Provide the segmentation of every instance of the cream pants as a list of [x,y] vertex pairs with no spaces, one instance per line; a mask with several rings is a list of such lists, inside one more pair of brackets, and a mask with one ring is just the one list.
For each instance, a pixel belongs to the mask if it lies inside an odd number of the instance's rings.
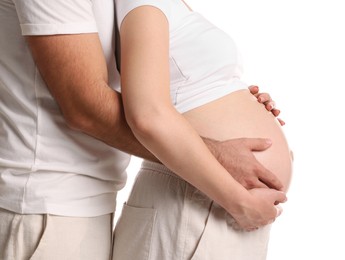
[[3,260],[98,260],[108,260],[111,258],[112,240],[112,222],[113,214],[109,214],[97,217],[88,218],[68,217],[64,217],[48,215],[25,215],[13,213],[0,208],[0,259]]
[[124,206],[121,216],[115,228],[113,260],[234,260],[262,260],[266,258],[269,237],[270,225],[251,232],[232,229],[234,219],[222,208],[217,205],[202,193],[167,169],[163,165],[145,161],[137,177],[128,201]]

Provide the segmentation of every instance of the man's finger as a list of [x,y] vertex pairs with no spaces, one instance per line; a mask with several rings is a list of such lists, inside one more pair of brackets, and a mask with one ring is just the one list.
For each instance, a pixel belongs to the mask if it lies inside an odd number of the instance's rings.
[[283,189],[283,186],[281,182],[277,177],[277,176],[265,168],[263,167],[259,170],[258,175],[258,177],[260,181],[266,185],[268,187],[272,189],[279,190],[279,191]]
[[250,182],[245,184],[246,185],[244,185],[246,189],[261,188],[269,188],[266,184],[262,182],[258,179],[255,180]]
[[267,149],[272,145],[272,141],[270,139],[264,138],[245,138],[244,141],[247,146],[248,147],[253,151],[263,151]]

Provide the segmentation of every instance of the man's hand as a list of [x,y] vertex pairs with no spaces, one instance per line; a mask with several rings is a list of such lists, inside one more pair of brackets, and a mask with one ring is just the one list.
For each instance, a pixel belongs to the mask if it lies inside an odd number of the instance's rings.
[[[272,189],[281,190],[283,186],[276,176],[268,170],[260,163],[257,160],[252,151],[263,151],[267,149],[271,146],[271,141],[266,139],[256,138],[249,138],[233,139],[221,142],[205,138],[203,138],[206,144],[213,154],[223,166],[232,176],[235,179],[247,189],[260,188],[268,187]],[[259,87],[254,85],[247,87],[253,95],[257,98],[258,102],[262,103],[268,111],[269,111],[276,117],[280,115],[280,110],[275,108],[275,103],[268,93],[259,93]],[[281,125],[285,125],[284,121],[278,118],[277,119]]]
[[[263,104],[267,110],[271,112],[275,117],[278,117],[280,113],[280,110],[275,108],[275,103],[272,99],[270,95],[267,93],[259,93],[259,87],[254,85],[252,85],[248,87],[248,88],[253,95],[257,98],[258,102]],[[282,119],[278,118],[277,119],[282,126],[286,124],[285,123]]]
[[272,189],[280,190],[284,187],[275,175],[258,162],[253,153],[253,151],[263,151],[267,149],[271,146],[271,141],[267,139],[255,138],[246,138],[234,139],[223,141],[217,141],[205,138],[204,141],[212,153],[223,166],[232,176],[235,179],[247,189],[268,187]]

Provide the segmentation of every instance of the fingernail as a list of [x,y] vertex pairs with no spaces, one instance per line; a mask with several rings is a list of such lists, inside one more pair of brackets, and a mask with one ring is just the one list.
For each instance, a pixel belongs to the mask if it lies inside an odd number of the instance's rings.
[[277,215],[276,214],[277,217],[280,216],[283,210],[282,207],[278,206],[274,206],[276,207]]

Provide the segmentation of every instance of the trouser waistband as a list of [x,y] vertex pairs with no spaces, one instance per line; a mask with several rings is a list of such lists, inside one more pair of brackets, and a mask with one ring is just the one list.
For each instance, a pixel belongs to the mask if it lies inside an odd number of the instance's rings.
[[172,176],[183,180],[182,178],[168,168],[164,165],[160,163],[152,162],[153,161],[144,160],[141,165],[141,169],[145,170],[152,170],[160,173],[167,174]]

